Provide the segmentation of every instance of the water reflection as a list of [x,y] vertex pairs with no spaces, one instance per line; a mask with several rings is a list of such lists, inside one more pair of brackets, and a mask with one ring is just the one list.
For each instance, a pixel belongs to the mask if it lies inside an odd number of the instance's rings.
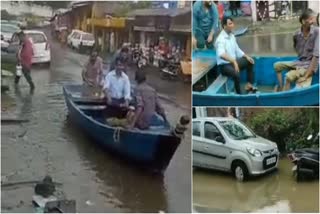
[[156,212],[163,211],[168,212],[168,208],[166,195],[166,191],[163,180],[163,176],[149,174],[143,171],[141,171],[129,164],[121,160],[121,158],[114,156],[109,152],[105,151],[99,146],[95,144],[86,135],[79,133],[79,129],[75,127],[72,121],[66,120],[63,131],[73,139],[71,141],[78,150],[80,156],[85,157],[89,169],[94,171],[96,177],[99,181],[100,187],[99,194],[103,196],[107,204],[126,212]]
[[245,52],[252,55],[296,55],[293,48],[293,33],[286,33],[282,34],[277,34],[257,35],[253,35],[243,36],[238,38],[239,47]]
[[222,173],[214,171],[208,171],[196,170],[193,174],[193,203],[195,211],[200,212],[286,212],[319,212],[319,181],[301,183],[297,183],[292,176],[291,170],[292,164],[286,159],[282,159],[279,164],[279,170],[267,175],[255,178],[248,182],[242,183],[237,182],[230,174]]

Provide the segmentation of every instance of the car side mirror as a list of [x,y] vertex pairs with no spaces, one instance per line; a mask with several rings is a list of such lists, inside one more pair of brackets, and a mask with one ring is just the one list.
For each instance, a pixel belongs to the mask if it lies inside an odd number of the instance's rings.
[[4,40],[4,36],[2,34],[1,36],[1,40],[3,41]]
[[224,144],[225,142],[224,138],[221,136],[217,136],[215,139],[215,141],[219,142]]

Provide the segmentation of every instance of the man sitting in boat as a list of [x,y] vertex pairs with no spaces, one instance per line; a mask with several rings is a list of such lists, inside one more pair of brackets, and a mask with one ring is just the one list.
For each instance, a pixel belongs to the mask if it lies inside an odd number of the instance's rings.
[[[292,83],[297,82],[295,83],[304,85],[303,83],[304,81],[307,85],[311,85],[312,76],[316,71],[318,66],[319,52],[319,28],[314,26],[313,27],[315,15],[312,10],[309,9],[303,12],[299,18],[301,24],[301,28],[294,34],[293,38],[294,48],[298,55],[298,60],[294,61],[286,61],[278,62],[274,64],[274,68],[277,74],[278,82],[278,90],[289,90]],[[290,71],[286,75],[286,82],[283,88],[282,73],[285,69]],[[305,82],[310,82],[308,84]]]
[[108,106],[107,109],[108,113],[106,114],[110,117],[115,117],[122,118],[126,116],[127,110],[129,106],[129,102],[131,98],[131,92],[130,94],[131,87],[129,79],[130,78],[126,75],[125,68],[126,70],[125,63],[122,58],[117,58],[115,62],[115,70],[110,71],[106,76],[104,82],[103,89]]
[[[131,123],[129,127],[130,128],[136,127],[143,130],[147,129],[151,126],[155,126],[162,125],[167,122],[167,120],[165,112],[159,101],[157,94],[154,88],[153,88],[146,83],[146,75],[144,71],[138,70],[136,73],[135,78],[137,85],[135,89],[135,101],[136,105],[135,116]],[[159,115],[162,117],[160,119]]]
[[218,69],[220,70],[221,74],[232,78],[234,81],[235,90],[237,94],[241,94],[240,83],[240,70],[245,69],[247,70],[247,84],[245,88],[247,92],[253,92],[257,89],[253,87],[254,75],[253,66],[255,61],[251,57],[247,55],[240,49],[238,45],[235,37],[232,32],[234,29],[234,23],[232,17],[224,17],[222,21],[222,25],[223,29],[220,33],[215,43],[215,46],[217,54],[217,61]]
[[84,84],[87,86],[89,86],[94,92],[96,96],[97,94],[95,93],[100,93],[101,89],[101,84],[103,77],[103,64],[102,59],[98,56],[98,52],[95,50],[93,50],[90,56],[89,60],[86,65],[82,72],[82,76]]
[[216,36],[219,30],[219,17],[218,10],[216,4],[212,1],[199,1],[199,0],[194,3],[192,12],[193,14],[193,35],[192,40],[193,46],[198,47],[196,48],[202,49],[206,47],[209,49],[213,49],[214,34]]

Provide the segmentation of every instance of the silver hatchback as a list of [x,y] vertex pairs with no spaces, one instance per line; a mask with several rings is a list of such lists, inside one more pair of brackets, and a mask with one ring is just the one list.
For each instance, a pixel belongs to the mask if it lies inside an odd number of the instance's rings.
[[235,176],[237,180],[242,181],[246,180],[251,175],[256,175],[263,174],[269,171],[276,169],[278,164],[279,154],[277,144],[261,137],[256,135],[255,133],[238,120],[233,118],[215,117],[209,117],[205,118],[197,118],[193,119],[193,131],[192,135],[193,147],[193,166],[197,167],[213,169],[232,172]]

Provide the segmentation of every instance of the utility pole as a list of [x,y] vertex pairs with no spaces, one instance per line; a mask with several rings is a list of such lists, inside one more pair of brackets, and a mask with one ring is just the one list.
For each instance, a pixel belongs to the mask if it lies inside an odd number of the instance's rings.
[[252,19],[253,23],[256,23],[257,21],[257,14],[256,1],[251,1],[251,7],[252,15]]

